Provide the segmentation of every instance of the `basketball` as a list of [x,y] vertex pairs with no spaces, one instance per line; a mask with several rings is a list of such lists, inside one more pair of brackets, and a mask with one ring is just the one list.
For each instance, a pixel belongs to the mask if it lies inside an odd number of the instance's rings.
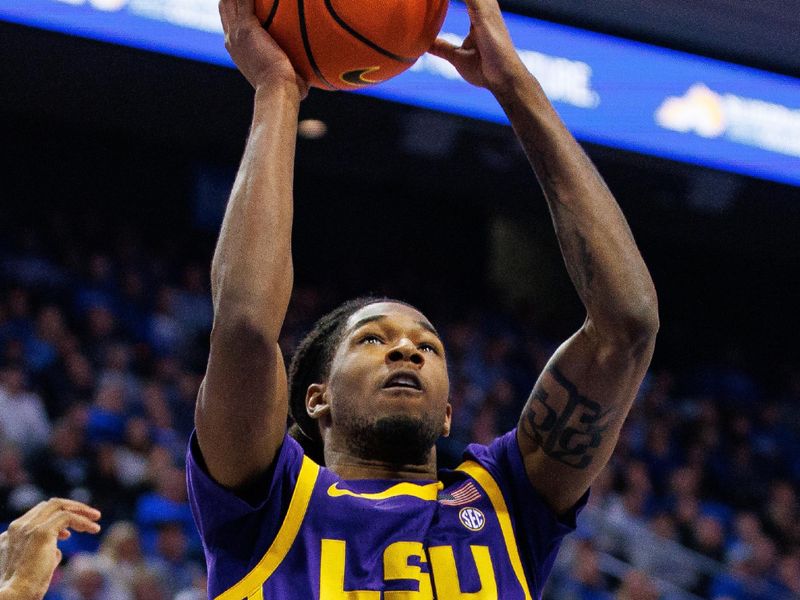
[[382,82],[408,69],[430,46],[441,28],[447,9],[448,0],[256,0],[256,13],[264,27],[287,54],[298,73],[312,86],[329,90],[351,90]]

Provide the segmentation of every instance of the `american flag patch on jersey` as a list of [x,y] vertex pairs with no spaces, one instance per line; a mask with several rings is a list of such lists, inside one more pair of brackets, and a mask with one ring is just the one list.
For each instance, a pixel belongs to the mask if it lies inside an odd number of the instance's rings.
[[449,492],[445,491],[440,492],[437,497],[438,502],[444,505],[451,506],[458,506],[472,502],[481,498],[481,494],[472,482],[468,481],[454,490]]

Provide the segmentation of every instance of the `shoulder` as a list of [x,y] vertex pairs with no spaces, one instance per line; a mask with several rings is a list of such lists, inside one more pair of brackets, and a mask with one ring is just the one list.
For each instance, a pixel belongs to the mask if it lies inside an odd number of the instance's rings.
[[523,478],[527,482],[527,475],[522,462],[521,452],[517,441],[516,428],[497,438],[490,445],[474,444],[468,445],[463,455],[464,460],[477,462],[492,474],[494,478],[509,479]]
[[546,580],[563,537],[575,529],[577,515],[585,504],[588,494],[569,511],[562,515],[557,515],[536,490],[530,480],[525,470],[515,428],[507,433],[497,438],[490,445],[470,444],[464,452],[464,461],[457,470],[464,471],[475,482],[491,501],[509,548],[518,548],[521,562],[529,580],[537,589],[537,594],[541,593],[541,584]]
[[527,521],[535,520],[547,525],[555,535],[563,535],[575,529],[577,516],[588,498],[588,493],[570,510],[562,515],[557,515],[537,491],[526,471],[517,437],[517,430],[513,429],[497,438],[490,445],[470,444],[464,452],[464,462],[460,468],[465,470],[482,485],[495,486],[497,493],[502,495],[512,514]]
[[192,509],[197,521],[230,521],[256,513],[280,501],[286,495],[285,491],[293,489],[301,470],[304,455],[302,449],[296,441],[287,435],[284,438],[273,465],[244,490],[233,490],[218,483],[208,472],[194,431],[188,444],[186,463],[187,485]]
[[[318,465],[306,457],[297,442],[285,435],[274,464],[245,490],[231,490],[219,484],[206,471],[198,445],[193,434],[187,453],[187,481],[191,511],[202,541],[209,570],[209,589],[215,597],[238,582],[249,573],[249,562],[263,556],[276,540],[287,521],[292,521],[294,512],[306,506],[319,469]],[[299,502],[293,500],[299,497]]]

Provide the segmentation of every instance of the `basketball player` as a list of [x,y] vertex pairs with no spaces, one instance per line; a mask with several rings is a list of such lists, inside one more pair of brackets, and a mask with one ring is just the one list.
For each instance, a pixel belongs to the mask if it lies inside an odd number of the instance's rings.
[[96,522],[101,516],[99,511],[82,503],[68,499],[54,498],[37,505],[12,523],[7,531],[0,534],[0,600],[38,600],[44,597],[56,568],[61,561],[61,553],[56,543],[69,537],[71,530],[96,534],[101,530]]
[[[515,429],[488,446],[470,445],[460,469],[437,473],[434,442],[449,432],[451,420],[445,350],[435,328],[420,311],[399,301],[362,299],[351,302],[322,318],[298,349],[287,374],[277,342],[292,288],[292,179],[299,104],[307,91],[286,57],[253,17],[253,0],[221,0],[220,7],[229,53],[256,91],[253,124],[222,227],[211,270],[215,316],[207,371],[198,399],[187,469],[191,501],[208,560],[210,596],[227,600],[258,599],[383,600],[538,599],[563,535],[571,531],[591,483],[607,462],[652,355],[658,323],[655,289],[618,205],[587,157],[560,121],[541,88],[517,56],[495,0],[467,0],[472,29],[460,48],[439,39],[430,52],[451,62],[468,82],[488,89],[504,109],[545,192],[567,268],[588,315],[582,327],[558,349],[541,374]],[[286,434],[287,409],[297,424],[296,437]]]

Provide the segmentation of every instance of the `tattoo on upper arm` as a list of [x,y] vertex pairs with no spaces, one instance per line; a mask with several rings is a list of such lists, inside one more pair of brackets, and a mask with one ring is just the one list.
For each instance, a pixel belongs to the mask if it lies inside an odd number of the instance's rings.
[[541,383],[537,385],[524,410],[521,422],[524,433],[529,436],[546,455],[562,463],[578,469],[585,469],[592,463],[594,456],[593,450],[600,446],[611,421],[609,416],[613,408],[604,409],[600,404],[587,398],[579,393],[575,384],[565,377],[555,366],[549,368],[548,372],[563,390],[559,390],[559,397],[566,391],[566,401],[554,398]]

